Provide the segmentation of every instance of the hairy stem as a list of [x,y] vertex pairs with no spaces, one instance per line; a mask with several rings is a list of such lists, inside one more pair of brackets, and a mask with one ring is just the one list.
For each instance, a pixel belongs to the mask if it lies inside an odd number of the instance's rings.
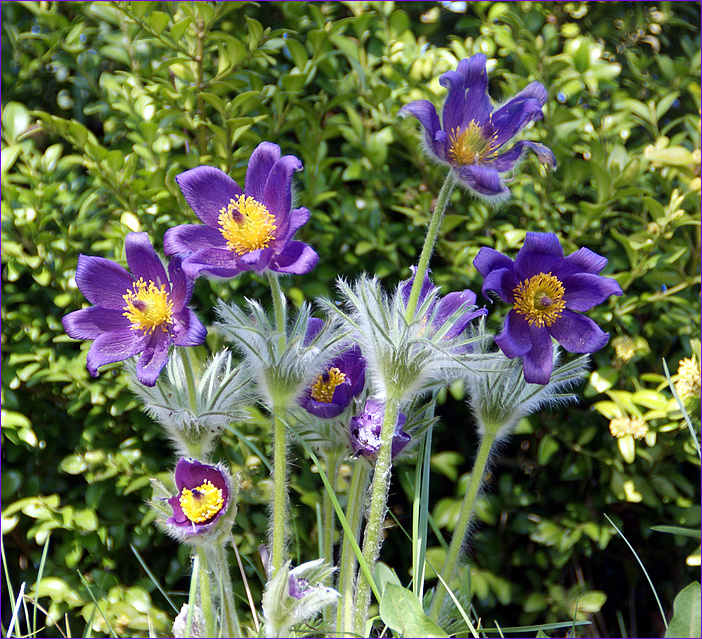
[[[450,585],[458,566],[458,562],[465,537],[470,525],[475,509],[477,499],[496,434],[486,430],[480,444],[471,474],[469,484],[463,499],[458,522],[454,530],[452,540],[440,574],[444,582]],[[447,597],[447,592],[441,581],[439,581],[434,596],[429,616],[434,620],[438,620]]]
[[[382,527],[387,508],[387,498],[390,482],[392,466],[392,445],[399,409],[399,400],[391,396],[386,402],[384,418],[381,433],[381,444],[377,455],[371,488],[370,505],[364,536],[363,550],[362,555],[372,575],[380,551],[382,531]],[[370,604],[370,583],[364,574],[359,574],[356,593],[354,616],[354,632],[358,635],[365,636],[365,627],[368,608]]]
[[407,306],[406,319],[408,323],[413,319],[417,306],[422,285],[443,219],[444,214],[448,206],[450,200],[450,196],[455,186],[455,179],[451,170],[447,176],[438,195],[437,202],[432,215],[418,263],[413,284]]
[[[353,630],[353,609],[354,589],[357,561],[351,541],[344,533],[341,552],[339,581],[337,589],[341,596],[337,610],[336,630],[338,636],[350,636]],[[350,528],[354,535],[354,540],[358,541],[363,514],[363,504],[365,500],[370,470],[368,464],[361,460],[357,460],[354,465],[351,482],[349,487],[346,516]]]

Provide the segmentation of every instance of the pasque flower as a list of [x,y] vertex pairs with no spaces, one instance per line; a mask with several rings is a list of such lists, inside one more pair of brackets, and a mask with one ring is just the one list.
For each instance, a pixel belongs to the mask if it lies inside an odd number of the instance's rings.
[[[381,444],[381,431],[386,407],[384,402],[370,399],[366,402],[363,412],[351,419],[349,432],[351,446],[356,456],[374,458],[377,454]],[[411,436],[402,429],[408,417],[399,412],[393,436],[392,449],[392,457],[398,456],[411,440]]]
[[477,196],[487,200],[500,201],[510,196],[503,175],[513,170],[526,149],[532,149],[542,163],[555,167],[556,163],[553,153],[545,145],[529,141],[519,141],[508,150],[503,150],[504,145],[532,121],[543,119],[542,108],[547,98],[547,90],[539,83],[534,81],[505,104],[493,110],[488,93],[487,58],[482,53],[460,61],[456,71],[448,71],[441,76],[440,84],[449,90],[444,103],[441,121],[433,104],[427,100],[415,101],[402,108],[399,114],[410,114],[417,118],[425,129],[425,145],[427,154],[439,162],[450,167],[460,182]]
[[208,166],[201,166],[179,174],[176,179],[188,203],[204,225],[183,225],[169,229],[164,236],[164,249],[167,255],[183,255],[183,269],[192,279],[202,275],[220,278],[231,278],[249,269],[260,274],[268,270],[280,273],[301,274],[311,272],[318,260],[318,254],[304,242],[291,240],[296,231],[308,221],[311,213],[305,208],[292,209],[292,178],[294,173],[302,169],[301,161],[292,155],[281,156],[280,147],[264,141],[252,153],[247,170],[244,190],[232,179],[219,169]]
[[[314,382],[298,401],[299,405],[314,416],[325,419],[337,417],[348,407],[354,397],[358,396],[364,390],[366,362],[362,356],[360,346],[352,345],[330,361],[323,372],[318,375]],[[305,342],[311,342],[322,330],[324,322],[317,318],[310,318]]]
[[97,376],[99,367],[141,354],[136,367],[137,379],[146,386],[153,386],[167,361],[169,345],[196,346],[204,342],[206,330],[193,311],[186,307],[192,295],[193,282],[184,274],[179,257],[171,259],[168,266],[168,273],[150,243],[146,233],[129,233],[125,240],[125,253],[131,274],[121,266],[104,258],[80,255],[75,276],[77,287],[94,306],[70,313],[61,320],[69,337],[94,340],[87,357],[87,367],[92,376]]
[[492,290],[504,301],[514,305],[506,317],[502,333],[494,339],[507,358],[522,357],[525,380],[530,383],[548,384],[553,367],[552,336],[568,351],[581,354],[595,352],[607,343],[610,334],[604,332],[590,319],[580,314],[605,301],[609,296],[623,294],[619,284],[613,279],[598,275],[608,260],[584,247],[565,258],[557,235],[549,233],[527,233],[525,241],[514,261],[491,248],[482,248],[474,260],[474,267],[485,277],[482,288],[484,294]]
[[177,494],[167,500],[174,514],[166,520],[166,529],[177,537],[187,537],[203,535],[213,529],[221,517],[229,510],[232,494],[231,478],[221,465],[206,464],[187,457],[181,457],[176,465],[175,478]]

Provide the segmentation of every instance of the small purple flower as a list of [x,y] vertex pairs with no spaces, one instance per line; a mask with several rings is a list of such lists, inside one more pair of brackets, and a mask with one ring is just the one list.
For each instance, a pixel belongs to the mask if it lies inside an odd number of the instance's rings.
[[126,259],[132,274],[119,265],[104,258],[79,255],[75,278],[78,288],[94,306],[73,312],[63,317],[62,322],[67,333],[71,338],[94,340],[87,357],[87,367],[91,375],[97,376],[99,367],[127,359],[142,352],[137,365],[137,378],[145,386],[154,386],[161,371],[167,363],[169,345],[196,346],[204,342],[207,330],[188,307],[194,283],[184,274],[179,257],[171,259],[168,266],[168,274],[149,241],[146,233],[129,233],[125,240]]
[[305,208],[292,209],[292,175],[303,168],[297,157],[289,155],[281,157],[279,146],[264,141],[252,153],[247,170],[244,190],[232,179],[220,170],[209,166],[201,166],[179,174],[176,179],[188,203],[204,225],[184,225],[169,229],[164,236],[164,250],[167,255],[184,255],[183,270],[193,279],[201,275],[219,278],[231,278],[248,269],[260,274],[267,270],[291,274],[302,274],[310,272],[318,262],[318,254],[304,242],[291,240],[296,231],[308,221],[311,213]]
[[[417,304],[417,309],[421,308],[429,295],[436,295],[433,301],[429,304],[423,321],[429,323],[433,332],[439,331],[452,318],[452,324],[444,334],[445,339],[455,338],[462,334],[470,322],[479,317],[487,314],[487,308],[475,309],[476,295],[469,288],[459,292],[450,293],[442,298],[438,296],[439,287],[434,286],[427,271],[424,277]],[[398,290],[406,307],[408,302],[415,277],[416,267],[412,266],[413,276],[399,283]]]
[[176,465],[175,478],[178,494],[167,500],[173,511],[173,515],[166,520],[166,525],[175,533],[190,535],[199,535],[212,529],[220,518],[229,508],[232,490],[230,479],[221,466],[202,463],[190,458],[181,457]]
[[487,57],[481,53],[460,61],[456,71],[448,71],[441,76],[440,84],[448,89],[440,123],[435,106],[427,100],[415,101],[403,107],[399,114],[409,113],[417,118],[425,129],[425,145],[427,154],[439,162],[450,167],[461,183],[482,199],[498,202],[509,197],[509,192],[502,175],[513,170],[527,148],[533,150],[542,163],[556,167],[555,157],[549,148],[542,144],[528,141],[519,141],[507,151],[502,151],[502,147],[531,122],[543,118],[542,108],[547,98],[547,91],[539,82],[533,82],[502,106],[493,110],[488,94]]
[[491,248],[482,248],[474,260],[474,267],[484,276],[483,295],[492,290],[504,301],[514,305],[505,319],[503,332],[494,339],[502,351],[509,358],[522,357],[524,378],[528,383],[547,384],[550,379],[553,365],[552,336],[569,352],[584,354],[598,351],[608,342],[609,334],[602,331],[591,319],[579,314],[601,303],[612,295],[622,295],[622,290],[616,280],[597,274],[607,265],[607,259],[583,247],[565,258],[557,235],[550,233],[527,233],[525,241],[514,261]]
[[[361,414],[351,419],[350,424],[350,442],[355,455],[374,459],[381,445],[381,432],[385,410],[385,403],[375,400],[369,399],[366,403],[364,410]],[[398,455],[407,445],[411,441],[411,437],[402,429],[407,419],[406,415],[399,412],[392,443],[392,457]]]
[[[365,376],[366,362],[362,356],[360,347],[353,344],[330,362],[324,373],[320,374],[299,401],[299,405],[313,415],[320,418],[327,419],[339,416],[349,405],[352,399],[360,394],[365,386]],[[310,318],[305,339],[306,343],[310,343],[322,329],[323,321],[317,318]]]

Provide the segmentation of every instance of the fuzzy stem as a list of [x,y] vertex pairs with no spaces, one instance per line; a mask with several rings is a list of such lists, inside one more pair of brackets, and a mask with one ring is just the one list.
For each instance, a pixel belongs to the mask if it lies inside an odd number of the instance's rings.
[[211,637],[215,637],[215,626],[214,609],[212,601],[210,585],[209,564],[207,553],[204,547],[197,548],[197,561],[199,594],[199,601],[205,622],[205,628],[206,636]]
[[[450,585],[457,568],[458,561],[466,534],[469,528],[475,508],[479,492],[486,469],[492,447],[497,433],[486,429],[481,441],[471,474],[469,484],[463,499],[458,522],[454,530],[452,540],[440,574],[444,582]],[[448,593],[440,580],[437,585],[429,616],[437,622],[441,612]]]
[[[363,550],[362,554],[370,572],[372,574],[379,555],[381,543],[382,527],[387,508],[387,498],[389,489],[392,466],[392,446],[395,428],[399,411],[399,400],[394,397],[389,397],[386,403],[383,424],[381,430],[381,444],[377,454],[370,495],[370,506],[364,536]],[[366,617],[370,603],[370,584],[364,574],[359,574],[356,593],[354,616],[354,631],[357,635],[365,636]]]
[[277,274],[268,270],[268,277],[270,286],[276,324],[276,329],[278,333],[279,345],[279,350],[281,354],[285,347],[286,339],[286,321],[285,298],[279,283]]
[[[336,632],[337,636],[349,636],[352,631],[354,586],[357,561],[350,539],[344,533],[339,567],[340,571],[337,591],[341,594],[337,610]],[[354,534],[354,539],[358,541],[363,514],[363,503],[365,499],[370,469],[367,463],[359,459],[355,463],[348,494],[346,517],[350,528]]]
[[437,202],[432,215],[416,270],[413,284],[407,306],[406,320],[409,324],[414,317],[422,285],[443,219],[444,214],[448,206],[451,194],[455,186],[455,179],[452,171],[449,171],[437,198]]
[[283,565],[285,561],[286,541],[286,533],[290,523],[287,521],[288,507],[287,480],[287,450],[285,421],[279,417],[278,409],[274,408],[274,431],[273,435],[274,453],[273,476],[274,488],[273,493],[271,527],[270,534],[272,538],[271,561],[272,571],[273,576]]
[[221,615],[220,622],[220,637],[241,637],[242,633],[237,615],[225,544],[218,542],[207,547],[207,554],[214,580],[219,594]]
[[[334,508],[330,497],[326,489],[323,493],[323,501],[322,522],[323,530],[319,532],[322,536],[323,557],[330,566],[334,566],[334,560],[333,551],[335,531],[335,519]],[[326,453],[325,457],[326,465],[326,472],[332,487],[336,488],[336,481],[339,465],[339,450],[334,450]]]

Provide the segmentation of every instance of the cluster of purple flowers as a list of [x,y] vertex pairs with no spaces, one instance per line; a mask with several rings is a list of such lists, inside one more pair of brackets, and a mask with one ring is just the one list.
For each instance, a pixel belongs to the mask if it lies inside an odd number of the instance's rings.
[[[162,245],[170,261],[165,267],[144,233],[130,233],[125,240],[126,260],[132,273],[103,258],[80,255],[76,271],[77,286],[93,306],[70,313],[62,319],[66,331],[72,338],[94,340],[87,357],[87,368],[94,377],[102,366],[140,355],[136,371],[140,383],[153,387],[167,360],[170,346],[197,346],[204,342],[207,330],[188,306],[197,277],[232,278],[246,271],[302,275],[310,272],[320,259],[312,247],[292,237],[311,217],[306,207],[292,209],[293,174],[303,168],[299,158],[281,155],[279,146],[265,141],[253,151],[247,169],[244,189],[219,169],[201,165],[175,177],[186,200],[202,224],[178,226],[167,231]],[[603,347],[609,338],[591,319],[579,314],[622,292],[615,280],[600,275],[608,260],[584,248],[565,258],[557,236],[547,233],[529,233],[514,261],[490,248],[481,248],[473,264],[484,279],[482,294],[494,293],[512,307],[495,342],[508,358],[522,357],[524,380],[547,385],[553,369],[552,338],[572,353],[591,353]],[[424,127],[426,153],[449,168],[455,178],[478,197],[497,202],[509,196],[506,177],[529,149],[546,165],[555,166],[554,154],[543,144],[521,140],[505,151],[504,146],[529,123],[542,118],[548,91],[536,81],[496,110],[490,103],[485,55],[479,54],[460,62],[456,70],[441,75],[440,83],[449,90],[440,119],[433,104],[425,99],[407,105],[400,111],[415,116]],[[299,405],[318,419],[350,418],[349,445],[357,456],[373,457],[378,450],[385,406],[379,399],[371,397],[360,410],[351,404],[366,390],[366,362],[359,346],[351,341],[298,399]],[[215,525],[231,498],[231,483],[223,469],[182,458],[175,471],[178,494],[168,501],[174,513],[167,524],[194,533],[205,532]],[[473,307],[477,298],[470,289],[440,297],[427,274],[420,293],[419,307],[432,295],[431,308],[423,309],[432,324],[426,328],[437,334],[449,317],[452,323],[443,338],[449,340],[460,336],[472,321],[488,312],[484,309],[468,309],[456,320],[460,307]],[[403,429],[407,416],[398,415],[392,454],[400,453],[411,438]],[[414,276],[397,287],[407,305]],[[322,320],[311,320],[307,333],[312,337],[321,330]]]

